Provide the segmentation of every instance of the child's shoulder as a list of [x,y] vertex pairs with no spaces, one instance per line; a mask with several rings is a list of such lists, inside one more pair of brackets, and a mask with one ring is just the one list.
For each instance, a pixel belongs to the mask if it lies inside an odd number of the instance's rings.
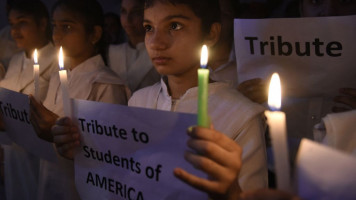
[[129,43],[121,43],[123,44],[109,45],[109,54],[114,54],[119,53],[125,50],[125,49],[128,44]]
[[161,86],[160,82],[157,82],[157,83],[151,86],[145,87],[134,92],[132,96],[129,101],[128,105],[131,106],[144,107],[148,108],[151,103],[152,103],[153,99],[158,96],[159,92],[160,92]]

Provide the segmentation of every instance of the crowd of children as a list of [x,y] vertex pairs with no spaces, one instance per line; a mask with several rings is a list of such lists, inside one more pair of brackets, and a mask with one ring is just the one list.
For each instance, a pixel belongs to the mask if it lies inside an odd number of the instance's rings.
[[[211,75],[209,82],[208,104],[212,127],[208,128],[199,127],[187,128],[190,152],[185,155],[185,159],[195,167],[208,175],[209,179],[198,177],[178,167],[172,172],[179,179],[191,186],[208,194],[211,199],[256,199],[267,197],[271,199],[297,199],[298,197],[279,191],[266,190],[268,183],[265,137],[266,127],[263,114],[265,108],[261,105],[267,99],[265,82],[257,77],[238,84],[233,39],[233,18],[236,17],[237,2],[227,0],[122,0],[120,14],[121,24],[129,41],[120,44],[108,45],[104,27],[104,14],[98,0],[57,0],[50,13],[40,0],[10,0],[8,4],[8,16],[12,37],[19,51],[13,54],[9,62],[2,62],[6,73],[0,82],[0,86],[30,96],[30,106],[31,122],[39,138],[53,144],[58,156],[58,163],[53,163],[35,156],[14,143],[10,145],[0,145],[4,151],[4,182],[6,199],[80,199],[74,183],[74,151],[81,143],[79,129],[69,116],[65,116],[58,72],[57,55],[60,46],[64,49],[66,60],[65,65],[68,71],[68,90],[71,98],[183,113],[197,113],[198,91],[198,79],[197,70],[200,66],[200,49],[205,43],[214,55],[209,59]],[[326,1],[321,5],[314,5],[314,1],[300,0],[300,12],[303,17],[346,15],[356,14],[356,3],[352,2],[346,5],[334,0]],[[354,88],[341,89],[341,94],[334,101],[347,106],[335,107],[335,112],[356,109],[356,93]],[[41,56],[40,85],[41,91],[40,98],[34,98],[33,62],[32,55],[36,48]],[[2,53],[5,48],[13,48],[9,45],[0,47]]]

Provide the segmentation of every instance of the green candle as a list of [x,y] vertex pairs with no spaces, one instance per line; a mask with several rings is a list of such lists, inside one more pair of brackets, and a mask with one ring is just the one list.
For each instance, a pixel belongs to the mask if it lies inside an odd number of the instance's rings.
[[208,53],[207,46],[203,44],[201,55],[201,67],[198,71],[198,125],[202,127],[209,128],[210,124],[208,114],[208,89],[209,75],[209,71],[210,70],[206,69],[208,58]]

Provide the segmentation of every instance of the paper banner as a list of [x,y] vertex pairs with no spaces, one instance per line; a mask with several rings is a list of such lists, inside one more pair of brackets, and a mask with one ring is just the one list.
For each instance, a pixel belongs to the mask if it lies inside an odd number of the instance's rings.
[[255,19],[235,19],[234,24],[234,34],[238,76],[239,83],[257,77],[267,80],[273,72],[278,72],[280,76],[283,87],[283,95],[287,96],[300,97],[328,96],[334,97],[342,87],[356,87],[356,81],[355,77],[356,71],[355,62],[356,42],[355,37],[356,33],[355,16],[329,17],[303,18]]
[[296,179],[297,181],[298,193],[301,198],[307,200],[321,199],[326,200],[336,200],[340,199],[347,200],[354,200],[356,196],[356,192],[355,188],[356,184],[356,158],[352,156],[339,151],[317,143],[307,139],[303,139],[300,146],[297,157]]
[[51,161],[55,162],[57,157],[53,147],[51,143],[45,141],[37,137],[37,135],[32,126],[29,119],[29,99],[27,95],[2,88],[0,88],[0,109],[4,122],[7,135],[12,141],[16,143],[27,151],[41,158]]
[[143,199],[147,200],[166,199],[174,200],[199,199],[207,199],[207,195],[187,185],[174,177],[173,172],[174,167],[180,167],[201,177],[205,176],[184,160],[184,151],[187,150],[186,142],[188,138],[185,130],[190,126],[196,124],[196,115],[160,111],[109,104],[79,100],[75,100],[75,109],[78,125],[82,133],[82,145],[75,159],[75,172],[77,189],[82,199]]

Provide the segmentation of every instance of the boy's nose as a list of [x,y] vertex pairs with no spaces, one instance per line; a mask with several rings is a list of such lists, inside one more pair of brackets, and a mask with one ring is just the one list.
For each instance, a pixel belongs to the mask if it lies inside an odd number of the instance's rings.
[[20,31],[18,30],[20,30],[19,25],[14,24],[12,25],[11,26],[10,32],[12,36],[19,34]]
[[56,46],[59,42],[60,42],[62,38],[62,34],[60,33],[61,32],[55,29],[53,29],[52,38]]
[[162,50],[166,49],[169,45],[168,38],[164,32],[165,31],[155,31],[152,35],[146,38],[147,40],[148,38],[149,47],[154,50]]

